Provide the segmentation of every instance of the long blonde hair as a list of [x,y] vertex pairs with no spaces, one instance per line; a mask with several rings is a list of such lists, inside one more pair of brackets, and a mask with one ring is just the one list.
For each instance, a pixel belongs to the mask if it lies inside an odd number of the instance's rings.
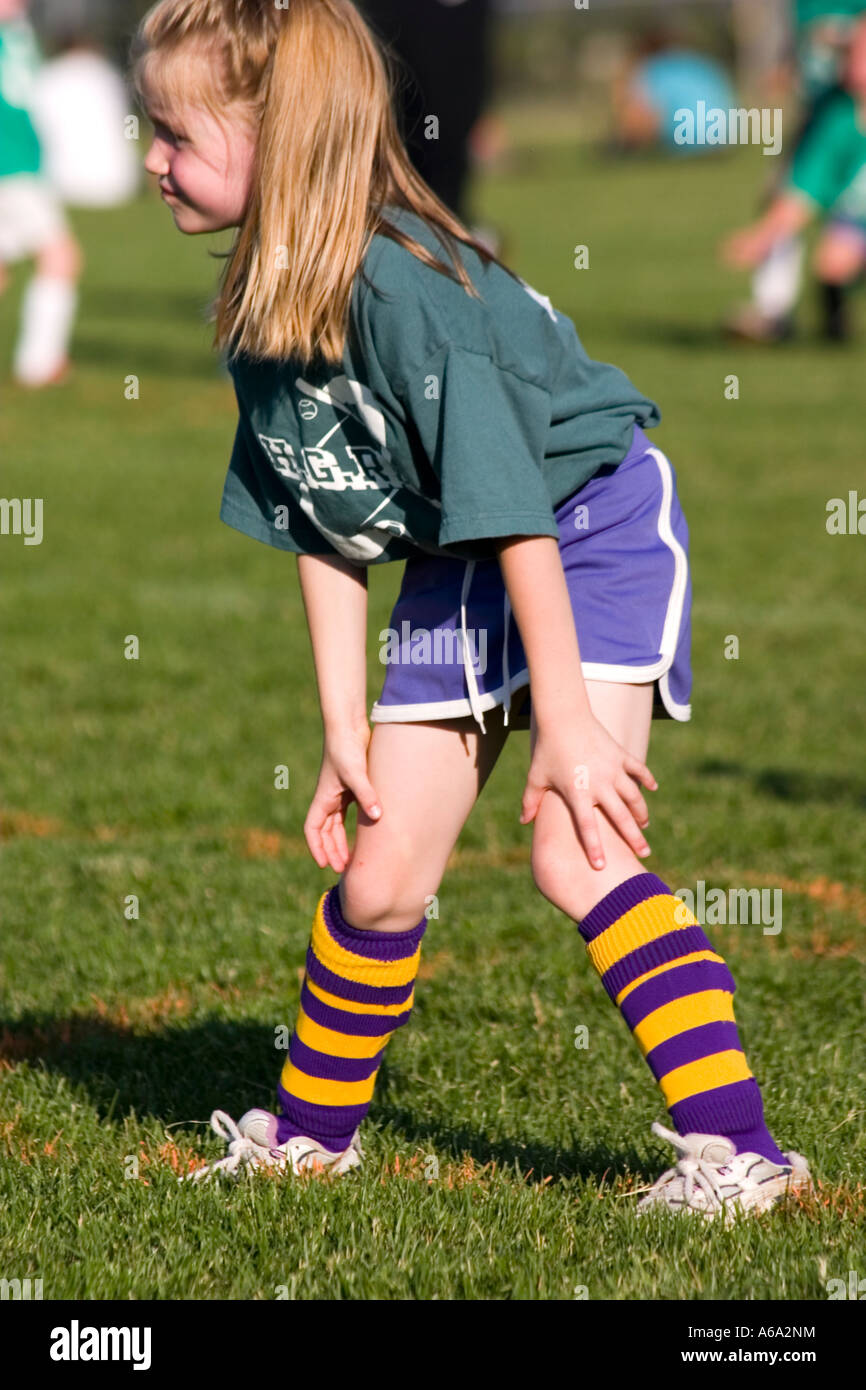
[[[398,75],[392,54],[378,41],[350,0],[290,0],[284,9],[271,0],[159,0],[143,19],[132,48],[132,78],[139,96],[156,91],[171,110],[181,103],[200,105],[221,119],[247,119],[257,138],[251,197],[224,267],[214,308],[215,346],[232,354],[242,352],[255,359],[316,358],[335,365],[343,360],[353,280],[377,231],[393,239],[427,265],[461,283],[471,296],[480,297],[455,250],[457,240],[476,249],[485,264],[498,259],[473,237],[413,168],[399,133],[391,101]],[[387,203],[413,210],[428,223],[453,263],[453,270],[381,214]]]

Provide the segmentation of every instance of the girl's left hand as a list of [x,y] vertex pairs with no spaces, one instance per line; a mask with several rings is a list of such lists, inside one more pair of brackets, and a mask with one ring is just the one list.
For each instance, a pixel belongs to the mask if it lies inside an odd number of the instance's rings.
[[594,807],[599,806],[636,854],[643,857],[651,852],[640,830],[650,822],[646,805],[637,785],[638,781],[651,791],[659,786],[649,768],[620,745],[593,716],[587,721],[576,721],[565,728],[538,734],[523,797],[520,824],[533,822],[546,790],[557,791],[571,811],[587,858],[594,868],[604,868],[605,860]]
[[734,269],[752,269],[767,257],[769,248],[766,237],[759,226],[750,226],[729,235],[720,248],[721,259]]

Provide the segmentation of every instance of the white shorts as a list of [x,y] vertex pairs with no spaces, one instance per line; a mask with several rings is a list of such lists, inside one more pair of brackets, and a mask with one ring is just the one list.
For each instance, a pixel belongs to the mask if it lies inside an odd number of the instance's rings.
[[61,203],[46,180],[38,175],[16,175],[0,178],[0,262],[15,262],[36,255],[46,246],[70,231]]

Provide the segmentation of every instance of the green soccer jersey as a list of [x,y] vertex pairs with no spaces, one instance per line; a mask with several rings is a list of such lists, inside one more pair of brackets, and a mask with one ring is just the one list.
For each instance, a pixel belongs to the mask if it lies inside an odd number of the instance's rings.
[[41,58],[34,34],[28,23],[19,20],[0,24],[0,177],[39,173],[41,161],[40,145],[28,109]]
[[821,101],[794,155],[788,187],[803,194],[832,215],[866,223],[866,120],[854,99],[848,92],[837,88]]
[[[618,368],[589,359],[569,318],[554,309],[547,298],[461,243],[458,248],[481,301],[381,233],[374,237],[353,287],[347,344],[341,367],[307,369],[291,361],[256,363],[241,355],[230,360],[240,417],[219,513],[223,522],[263,542],[298,553],[338,553],[361,565],[405,558],[418,551],[479,560],[496,556],[494,537],[540,534],[559,537],[554,509],[605,465],[619,465],[629,448],[634,422],[649,428],[660,422],[659,410]],[[384,215],[443,259],[445,253],[426,223],[413,212],[389,206]]]
[[848,21],[866,11],[866,2],[862,0],[796,0],[795,11],[796,26],[801,29],[813,23],[839,20]]

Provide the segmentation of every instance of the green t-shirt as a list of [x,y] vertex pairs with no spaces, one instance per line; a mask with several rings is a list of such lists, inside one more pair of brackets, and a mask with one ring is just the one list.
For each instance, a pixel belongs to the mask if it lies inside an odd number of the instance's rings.
[[789,178],[789,188],[804,194],[833,215],[866,222],[866,124],[853,97],[843,89],[835,89],[820,102],[794,155]]
[[[242,355],[229,361],[241,414],[219,514],[225,523],[273,546],[300,553],[341,553],[356,564],[382,563],[421,552],[480,559],[496,556],[492,537],[540,534],[559,537],[554,509],[606,464],[618,465],[627,453],[635,421],[648,428],[660,422],[659,409],[618,368],[589,359],[570,319],[554,310],[547,299],[461,243],[458,251],[483,300],[472,299],[461,285],[431,268],[391,239],[377,233],[354,283],[343,367],[306,369],[292,361],[256,363]],[[434,233],[418,215],[389,205],[384,215],[449,263]]]
[[866,11],[866,0],[796,0],[795,13],[795,20],[798,28],[803,28],[818,21],[849,20]]
[[31,26],[24,21],[18,20],[0,24],[0,177],[39,173],[41,157],[39,141],[28,111],[35,78],[41,62],[41,56]]

